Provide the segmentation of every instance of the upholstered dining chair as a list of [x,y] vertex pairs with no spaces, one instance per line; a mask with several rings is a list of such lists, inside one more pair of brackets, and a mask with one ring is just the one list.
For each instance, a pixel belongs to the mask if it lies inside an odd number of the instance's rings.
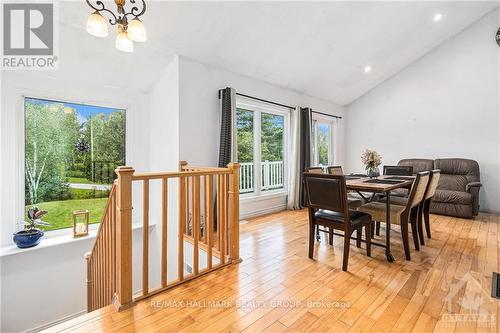
[[310,173],[320,174],[324,174],[324,169],[321,167],[309,167],[305,169],[305,172]]
[[430,179],[420,207],[420,211],[418,217],[418,225],[420,241],[422,245],[426,245],[425,244],[423,233],[422,220],[423,218],[425,225],[427,238],[431,239],[430,220],[430,204],[433,197],[436,191],[439,182],[441,170],[435,169],[430,172]]
[[335,175],[344,175],[343,171],[342,166],[327,166],[328,174]]
[[[412,231],[415,249],[419,251],[419,243],[417,227],[417,217],[419,206],[423,200],[429,182],[430,172],[427,171],[418,173],[412,185],[408,199],[395,197],[390,199],[390,213],[391,225],[394,224],[400,225],[403,245],[406,259],[411,261],[408,236],[408,225],[411,224]],[[359,207],[358,210],[371,215],[373,220],[379,222],[386,222],[386,197],[378,201],[368,203]],[[400,201],[401,205],[395,203],[396,200]]]
[[[421,245],[425,245],[424,235],[423,230],[423,221],[425,224],[427,238],[431,239],[430,222],[430,203],[436,191],[440,177],[440,172],[439,168],[434,170],[430,171],[429,180],[424,196],[421,202],[417,213],[418,215],[413,214],[412,218],[417,218],[417,226],[419,239]],[[408,198],[404,198],[395,196],[391,196],[390,203],[402,206],[404,206],[407,204]],[[384,202],[386,200],[378,200]]]
[[[304,179],[306,194],[306,202],[309,213],[309,248],[308,255],[312,260],[314,252],[314,233],[316,226],[320,225],[329,229],[332,234],[334,229],[343,231],[344,242],[343,261],[342,270],[347,271],[351,237],[354,230],[361,230],[363,226],[365,227],[366,247],[366,252],[369,257],[371,254],[371,227],[372,219],[370,215],[356,210],[350,210],[348,204],[345,177],[336,175],[304,173]],[[357,234],[357,242],[360,246],[361,240],[361,233]]]
[[[348,204],[350,209],[355,209],[362,205],[365,202],[360,198],[348,196]],[[341,166],[327,166],[328,174],[343,175],[342,168]],[[311,168],[306,168],[306,172],[312,173],[323,174],[324,172],[322,167],[309,167]],[[328,232],[325,230],[320,229],[318,225],[316,228],[316,240],[319,241],[321,240],[319,232]],[[329,244],[332,245],[333,243],[333,234],[330,233],[329,238]]]
[[388,166],[384,165],[383,169],[383,173],[384,175],[403,176],[412,176],[413,174],[413,167],[411,166]]

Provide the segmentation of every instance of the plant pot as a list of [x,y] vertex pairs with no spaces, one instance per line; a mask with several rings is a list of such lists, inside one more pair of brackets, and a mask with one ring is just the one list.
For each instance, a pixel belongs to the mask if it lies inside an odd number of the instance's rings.
[[20,248],[26,248],[33,247],[39,244],[41,239],[44,234],[43,230],[37,229],[33,229],[35,230],[24,230],[14,233],[13,241],[14,241],[16,245]]

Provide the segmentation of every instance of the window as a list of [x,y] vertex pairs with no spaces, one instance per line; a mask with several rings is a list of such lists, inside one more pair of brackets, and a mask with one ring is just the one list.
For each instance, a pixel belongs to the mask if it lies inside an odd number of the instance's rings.
[[72,214],[74,210],[89,209],[90,223],[97,223],[101,220],[112,183],[115,177],[114,168],[125,163],[125,110],[31,98],[25,98],[25,203],[26,209],[34,205],[49,212],[43,220],[52,224],[44,230],[62,229],[72,226]]
[[312,127],[312,134],[313,142],[312,146],[313,154],[313,159],[312,164],[315,166],[323,166],[325,167],[334,163],[333,158],[333,136],[334,120],[318,117],[314,117]]
[[237,118],[236,122],[237,134],[237,159],[241,166],[240,173],[240,193],[254,193],[254,195],[258,195],[263,192],[284,190],[286,182],[286,142],[288,131],[288,110],[283,110],[265,107],[260,105],[239,102],[237,109]]

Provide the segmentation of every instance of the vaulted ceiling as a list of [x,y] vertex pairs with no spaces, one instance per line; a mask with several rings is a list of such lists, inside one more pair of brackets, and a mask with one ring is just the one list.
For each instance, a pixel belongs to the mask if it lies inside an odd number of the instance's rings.
[[[85,33],[85,23],[91,9],[82,1],[61,3],[60,16],[63,23],[60,42],[62,69],[78,65],[83,73],[86,68],[99,70],[103,84],[116,85],[117,72],[132,79],[126,80],[130,88],[148,91],[156,80],[160,69],[168,60],[169,55],[178,54],[211,65],[223,68],[339,104],[348,104],[416,60],[496,7],[498,2],[438,2],[432,1],[408,2],[181,2],[147,1],[148,8],[143,20],[148,32],[148,42],[136,45],[136,51],[128,55],[114,49],[114,32],[106,39],[95,38]],[[432,19],[438,12],[444,16],[438,23]],[[372,67],[369,73],[363,72],[366,66]]]

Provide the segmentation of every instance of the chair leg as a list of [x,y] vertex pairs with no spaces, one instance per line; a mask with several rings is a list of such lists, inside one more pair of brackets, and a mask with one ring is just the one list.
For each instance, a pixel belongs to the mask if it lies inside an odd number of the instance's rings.
[[372,220],[370,224],[371,228],[370,226],[371,232],[371,238],[374,238],[375,234],[375,221]]
[[309,251],[308,255],[311,259],[313,258],[314,246],[314,237],[315,229],[318,230],[314,227],[317,227],[317,224],[316,226],[311,222],[310,221],[309,240]]
[[333,238],[334,234],[333,236],[334,229],[332,228],[328,228],[329,232],[329,245],[333,245]]
[[420,244],[423,245],[425,245],[423,230],[423,203],[421,203],[418,208],[418,215],[417,219],[418,235],[420,240]]
[[315,229],[316,231],[315,230],[316,234],[316,240],[319,242],[321,238],[320,237],[319,225],[316,225]]
[[412,233],[414,244],[416,251],[418,251],[420,250],[419,243],[417,227],[416,220],[414,220],[410,222],[412,231]]
[[402,218],[401,223],[401,229],[402,239],[405,255],[406,260],[411,260],[409,244],[408,233],[408,216]]
[[430,220],[430,199],[424,203],[423,212],[425,223],[427,238],[431,239]]
[[349,254],[350,246],[350,241],[352,233],[352,232],[347,233],[347,231],[344,236],[344,242],[343,261],[342,271],[347,271]]
[[379,236],[380,236],[380,230],[381,224],[378,220],[376,223],[376,235]]
[[362,238],[362,227],[358,227],[356,233],[356,246],[359,248],[361,248]]
[[370,224],[365,225],[365,229],[366,247],[366,253],[369,258],[371,255],[371,240],[372,236],[371,232],[372,228],[372,222],[368,223]]

